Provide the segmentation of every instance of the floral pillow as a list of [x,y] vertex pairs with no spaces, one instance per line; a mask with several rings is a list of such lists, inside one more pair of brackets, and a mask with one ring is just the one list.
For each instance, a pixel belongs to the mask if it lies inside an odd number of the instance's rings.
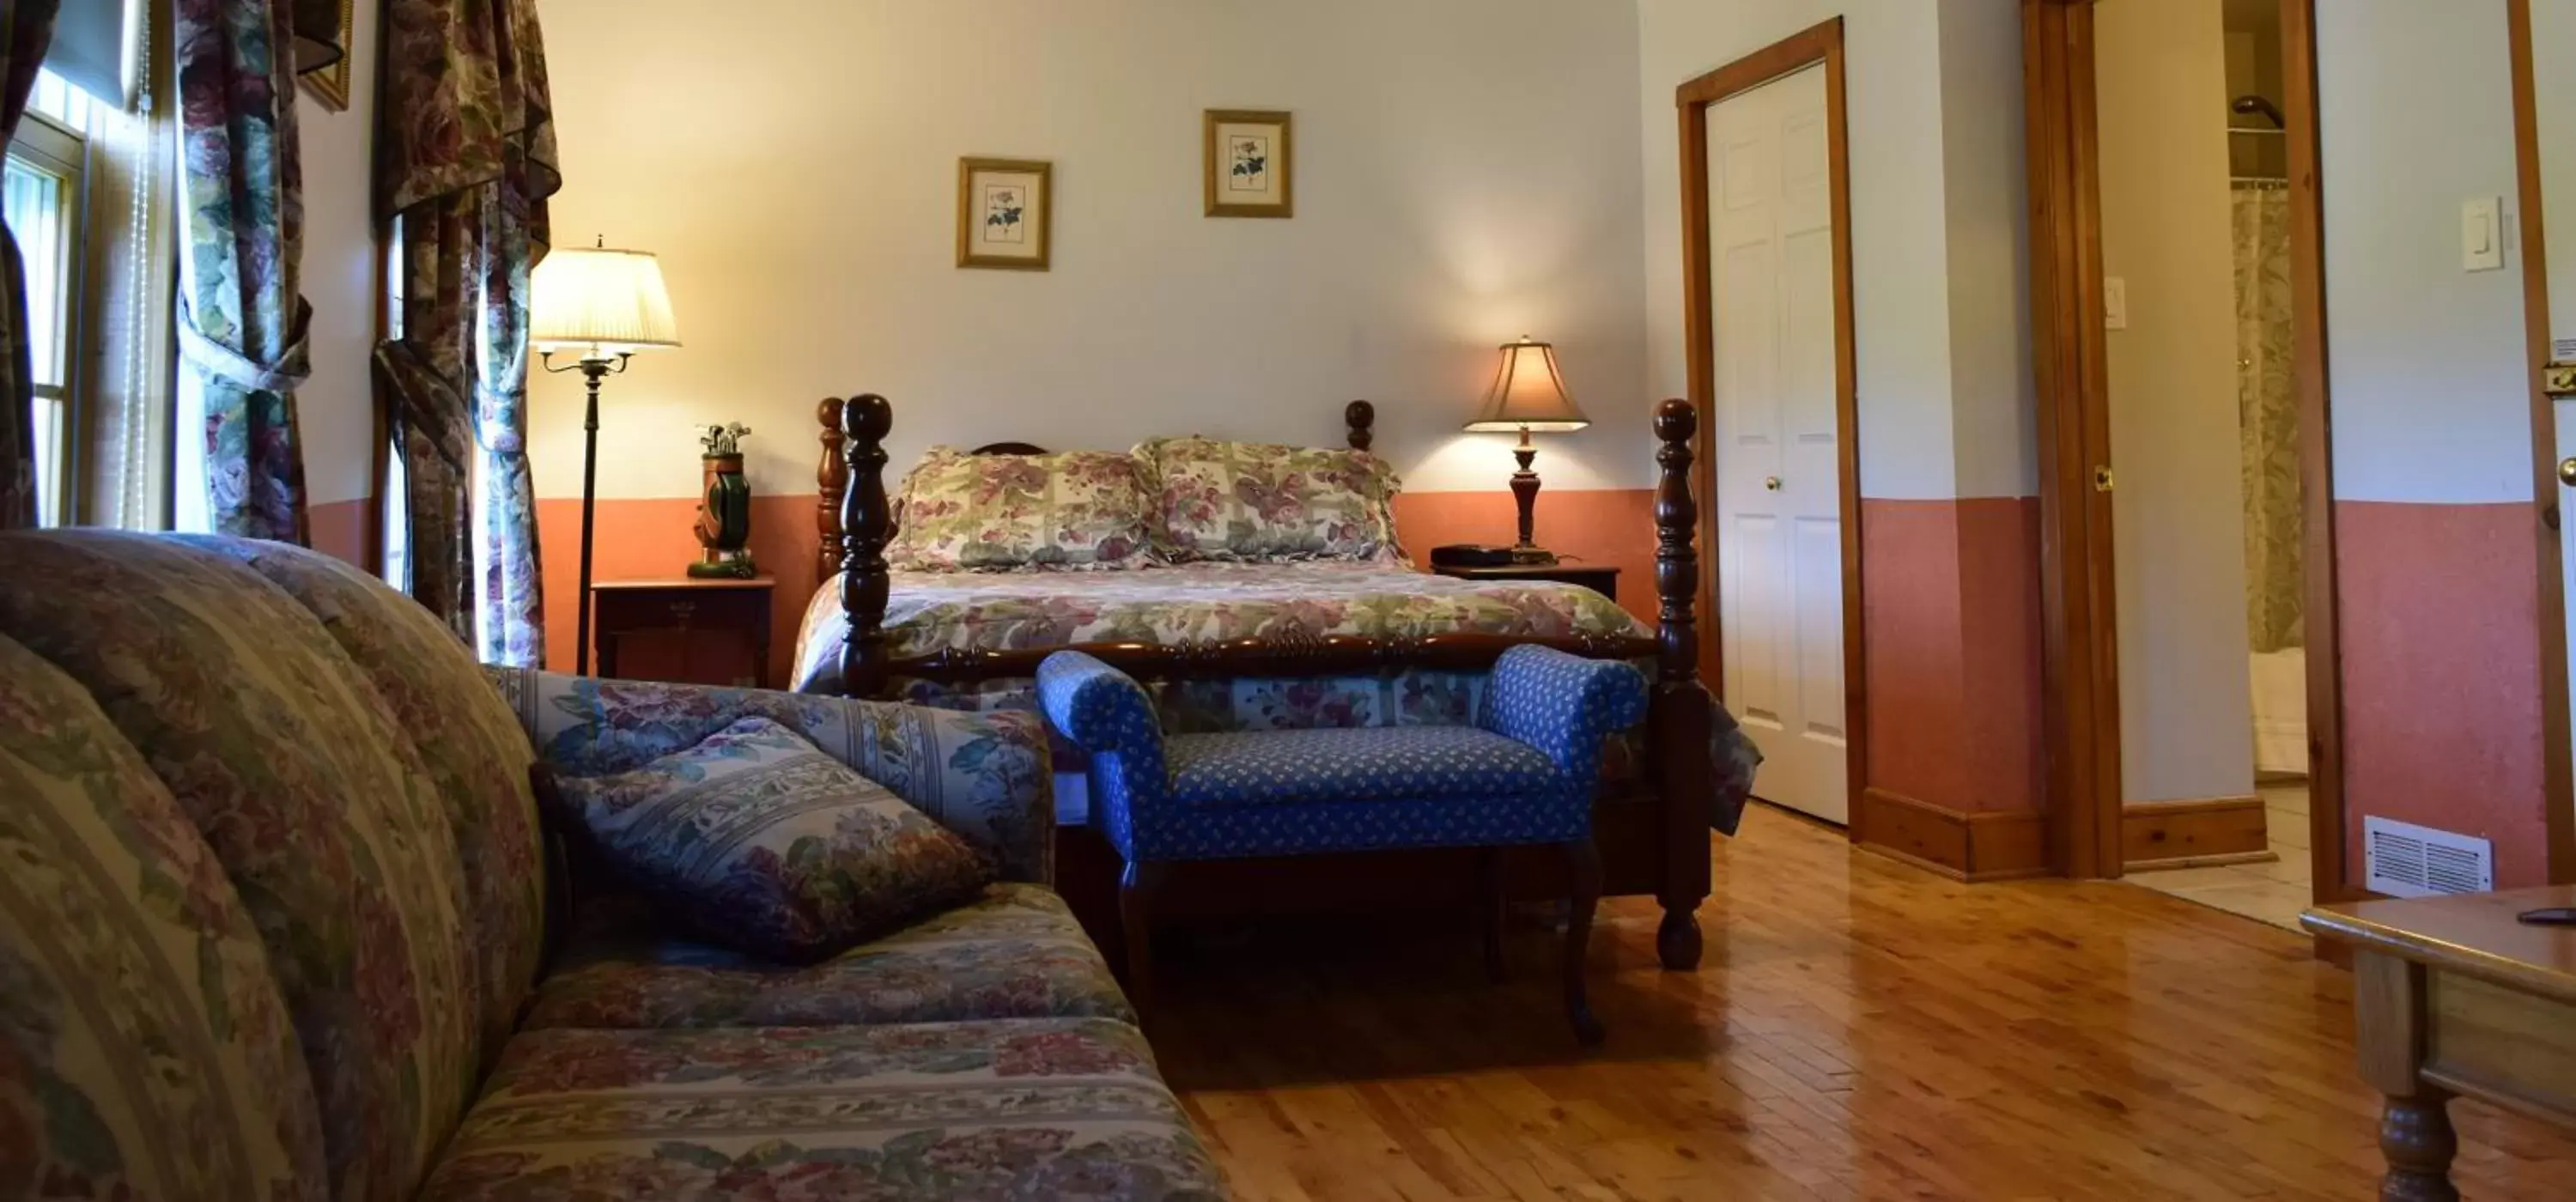
[[972,846],[893,794],[768,718],[739,720],[697,744],[628,772],[600,777],[558,776],[555,791],[569,821],[588,833],[598,859],[711,938],[777,961],[814,961],[969,900],[992,880],[992,867]]
[[1149,464],[1159,490],[1158,513],[1163,550],[1175,560],[1401,559],[1392,516],[1392,501],[1401,486],[1389,465],[1369,452],[1215,440],[1192,436],[1152,439],[1136,447],[1135,456]]
[[903,487],[898,530],[886,554],[892,568],[923,571],[987,570],[1035,567],[1105,568],[1141,566],[1153,552],[1153,512],[1141,465],[1133,456],[1107,452],[1073,452],[1039,455],[976,455],[938,446],[910,473]]

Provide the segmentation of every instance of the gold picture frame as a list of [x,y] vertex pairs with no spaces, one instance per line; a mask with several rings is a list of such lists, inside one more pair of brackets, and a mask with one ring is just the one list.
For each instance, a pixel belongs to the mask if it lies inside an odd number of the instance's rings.
[[1294,216],[1293,114],[1285,111],[1249,110],[1206,110],[1203,119],[1203,186],[1206,217],[1285,218]]
[[[345,52],[329,66],[299,75],[299,81],[328,111],[341,112],[349,109],[353,56]],[[354,40],[354,0],[339,0],[339,25],[340,37],[344,45]]]
[[1051,264],[1052,164],[1045,161],[971,157],[960,158],[958,178],[957,267],[1048,272]]

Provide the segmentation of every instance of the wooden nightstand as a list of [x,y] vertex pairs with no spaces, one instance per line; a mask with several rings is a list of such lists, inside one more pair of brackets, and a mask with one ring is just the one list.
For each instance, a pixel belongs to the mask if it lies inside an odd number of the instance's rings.
[[771,645],[773,579],[761,577],[747,580],[681,578],[595,582],[594,609],[598,674],[603,677],[766,688]]
[[1442,566],[1431,569],[1437,574],[1460,579],[1484,580],[1550,581],[1572,584],[1592,589],[1615,601],[1617,597],[1617,583],[1621,568],[1610,566],[1559,562],[1555,564],[1513,565],[1486,567],[1462,567]]

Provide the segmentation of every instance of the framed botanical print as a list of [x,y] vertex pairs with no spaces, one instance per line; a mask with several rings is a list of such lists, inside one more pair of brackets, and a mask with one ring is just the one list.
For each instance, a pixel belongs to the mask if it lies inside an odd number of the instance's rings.
[[[300,82],[330,111],[344,111],[349,107],[352,72],[352,57],[344,51],[328,66],[303,72],[299,76]],[[327,40],[331,45],[345,47],[354,37],[354,0],[335,0],[339,18],[336,30]],[[311,9],[311,4],[297,5],[299,13]]]
[[1049,162],[965,157],[960,160],[957,265],[961,268],[991,268],[1046,271],[1051,265],[1051,166]]
[[1206,216],[1288,218],[1294,214],[1292,115],[1285,111],[1209,110],[1204,115],[1204,188]]

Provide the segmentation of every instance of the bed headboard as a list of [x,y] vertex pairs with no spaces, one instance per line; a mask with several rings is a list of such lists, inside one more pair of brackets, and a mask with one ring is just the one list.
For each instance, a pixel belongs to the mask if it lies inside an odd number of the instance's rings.
[[[818,492],[816,516],[819,538],[816,565],[818,583],[840,572],[845,551],[843,511],[850,485],[850,432],[843,429],[847,403],[839,398],[824,398],[816,408],[821,456],[817,473]],[[1373,443],[1374,405],[1366,400],[1353,400],[1343,409],[1347,445],[1356,450],[1369,451]],[[969,453],[979,455],[1036,455],[1049,453],[1045,448],[1025,442],[1004,441],[979,445]],[[862,454],[874,452],[880,478],[885,457],[881,445],[861,447]]]

